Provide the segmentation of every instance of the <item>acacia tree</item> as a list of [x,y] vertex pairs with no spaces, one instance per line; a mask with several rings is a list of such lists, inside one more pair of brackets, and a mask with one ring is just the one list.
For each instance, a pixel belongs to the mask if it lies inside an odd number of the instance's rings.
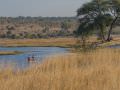
[[113,28],[113,27],[117,21],[120,17],[120,1],[118,0],[111,0],[107,1],[107,2],[109,10],[111,13],[113,17],[113,19],[110,25],[110,28],[109,28],[107,41],[110,41],[111,39],[111,35]]
[[109,14],[106,14],[102,15],[98,15],[94,20],[94,24],[95,26],[93,27],[97,27],[93,29],[97,30],[101,30],[99,32],[99,36],[100,36],[102,41],[105,41],[106,40],[105,36],[107,31],[107,27],[111,24],[112,18],[113,17]]
[[91,21],[93,26],[94,24],[96,28],[95,29],[100,31],[101,40],[104,41],[105,41],[105,37],[104,32],[106,29],[105,29],[107,25],[107,24],[105,23],[111,19],[108,20],[108,17],[105,17],[109,14],[104,12],[109,9],[107,9],[106,6],[105,0],[93,0],[90,2],[85,4],[80,8],[79,8],[77,12],[77,16],[83,16],[82,20],[80,19],[80,24],[83,19],[84,20],[87,16],[87,20],[89,18],[91,20],[90,23]]
[[[110,40],[110,37],[112,30],[114,24],[118,18],[119,11],[119,7],[120,7],[119,3],[117,3],[117,0],[93,0],[90,2],[85,4],[80,8],[79,8],[77,12],[77,16],[80,17],[80,23],[85,22],[83,21],[86,17],[90,19],[93,24],[93,26],[94,24],[96,28],[95,29],[100,31],[100,35],[103,42],[104,41],[106,40],[105,37],[105,33],[103,33],[107,30],[106,28],[110,26],[110,29],[108,33],[108,40]],[[113,15],[117,15],[118,16],[113,16]],[[81,18],[82,15],[82,20]],[[113,13],[115,14],[112,14]]]
[[82,46],[84,49],[86,45],[86,41],[89,36],[90,35],[91,35],[94,29],[94,24],[93,26],[94,22],[93,24],[89,18],[87,18],[83,21],[85,22],[82,22],[74,33],[77,37],[81,37],[82,45]]

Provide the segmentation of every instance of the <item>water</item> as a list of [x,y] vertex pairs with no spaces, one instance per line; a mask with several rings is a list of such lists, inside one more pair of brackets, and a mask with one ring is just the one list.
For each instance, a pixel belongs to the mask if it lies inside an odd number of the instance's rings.
[[120,48],[120,44],[116,44],[118,45],[112,45],[108,47],[113,48],[117,48],[115,49]]
[[30,57],[34,56],[36,61],[39,62],[45,58],[47,56],[64,53],[68,52],[66,48],[52,47],[0,47],[0,50],[3,51],[20,51],[25,52],[25,53],[14,55],[1,55],[0,58],[0,66],[5,67],[9,65],[11,65],[15,67],[16,68],[21,69],[25,68],[29,66],[29,62],[28,62],[27,58]]

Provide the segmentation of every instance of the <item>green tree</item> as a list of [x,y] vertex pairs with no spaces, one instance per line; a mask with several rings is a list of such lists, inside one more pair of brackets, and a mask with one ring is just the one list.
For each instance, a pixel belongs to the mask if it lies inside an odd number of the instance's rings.
[[94,28],[93,32],[95,30],[99,30],[100,32],[101,40],[103,41],[107,40],[105,39],[105,35],[106,27],[107,27],[109,26],[111,21],[112,21],[112,16],[109,11],[109,8],[107,6],[108,3],[106,3],[106,0],[93,0],[90,2],[85,4],[80,8],[79,8],[77,12],[77,16],[81,18],[79,19],[80,23],[82,23],[86,21],[87,19],[91,20],[88,22],[92,22],[89,24],[93,26],[94,24]]
[[107,31],[107,28],[105,27],[107,27],[111,24],[112,18],[113,17],[109,14],[105,14],[103,15],[99,15],[95,18],[93,24],[94,22],[95,27],[94,25],[95,28],[93,29],[100,30],[99,32],[99,36],[100,36],[102,41],[105,41],[106,40],[105,36]]
[[110,28],[109,28],[107,41],[110,41],[111,39],[111,34],[114,26],[117,21],[120,17],[120,1],[118,0],[110,0],[107,2],[109,10],[111,13],[113,17],[113,19],[110,25]]
[[87,21],[80,24],[78,28],[74,33],[76,36],[81,38],[82,42],[82,47],[85,48],[86,46],[86,40],[88,39],[89,35],[91,35],[94,29],[94,25],[93,24],[95,23],[91,23],[89,19]]

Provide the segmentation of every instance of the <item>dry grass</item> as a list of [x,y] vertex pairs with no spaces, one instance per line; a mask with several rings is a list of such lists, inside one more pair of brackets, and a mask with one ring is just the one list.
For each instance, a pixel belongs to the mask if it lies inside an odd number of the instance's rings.
[[[25,47],[30,46],[36,46],[51,47],[71,47],[75,45],[77,44],[75,43],[79,40],[76,38],[48,38],[46,39],[0,39],[0,46],[9,46],[7,47],[11,46],[9,47],[19,46],[17,47],[22,46],[27,46]],[[104,43],[105,44],[102,43],[98,46],[102,46],[102,47],[111,45],[120,44],[120,36],[114,36],[114,40],[110,42]],[[88,42],[91,42],[89,43],[94,42],[98,42],[97,39],[97,37],[93,36],[89,38]]]
[[0,46],[45,46],[43,47],[47,46],[45,47],[49,46],[52,47],[56,46],[61,47],[70,47],[70,46],[75,44],[76,43],[76,39],[74,38],[50,38],[48,39],[0,39]]
[[14,55],[23,53],[24,52],[16,51],[0,51],[0,55]]
[[107,42],[99,44],[99,46],[104,47],[110,46],[113,45],[120,45],[120,35],[113,35],[112,38],[113,36],[113,40],[111,42]]
[[[0,46],[17,47],[15,46],[19,47],[20,46],[30,47],[28,46],[34,46],[32,47],[36,46],[40,46],[43,47],[41,46],[46,47],[72,47],[78,44],[76,44],[77,41],[79,45],[80,43],[81,45],[81,41],[79,41],[79,43],[77,38],[72,38],[72,37],[70,38],[54,38],[40,39],[0,39]],[[114,38],[114,40],[110,42],[102,43],[99,44],[100,48],[101,47],[104,47],[112,45],[120,44],[120,36],[115,36],[117,35],[113,36]],[[98,42],[98,43],[100,42],[96,39],[98,38],[94,36],[92,36],[86,41],[91,44],[91,42]]]
[[120,90],[120,50],[104,49],[105,50],[101,49],[103,50],[98,50],[90,52],[84,53],[72,53],[64,55],[60,55],[52,57],[47,58],[41,65],[35,66],[30,69],[29,70],[16,72],[16,73],[11,70],[4,70],[0,72],[0,90]]

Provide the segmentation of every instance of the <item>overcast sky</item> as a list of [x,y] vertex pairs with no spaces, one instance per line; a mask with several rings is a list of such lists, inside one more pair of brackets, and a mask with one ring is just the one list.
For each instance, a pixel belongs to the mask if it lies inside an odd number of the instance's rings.
[[0,0],[0,16],[10,16],[14,17],[19,16],[46,16],[44,17],[49,16],[49,17],[54,16],[62,16],[60,17],[69,16],[75,16],[76,14],[76,10],[84,3],[88,1],[91,1],[89,0]]

